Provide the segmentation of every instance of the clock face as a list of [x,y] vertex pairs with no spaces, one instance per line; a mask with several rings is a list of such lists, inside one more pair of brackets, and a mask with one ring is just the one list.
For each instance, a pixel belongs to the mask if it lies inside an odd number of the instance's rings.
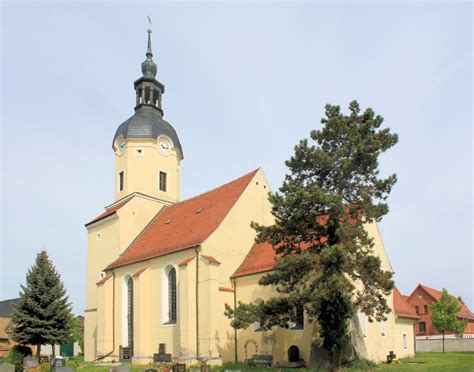
[[160,152],[165,155],[167,155],[169,154],[170,146],[168,142],[163,140],[161,141],[160,141],[158,145],[159,147]]

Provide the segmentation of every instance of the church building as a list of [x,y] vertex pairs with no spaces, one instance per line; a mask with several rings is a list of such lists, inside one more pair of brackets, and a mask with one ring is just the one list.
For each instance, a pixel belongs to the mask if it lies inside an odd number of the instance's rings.
[[[252,221],[265,225],[274,223],[268,196],[270,188],[263,172],[260,168],[202,194],[182,201],[180,197],[180,165],[185,156],[177,132],[164,118],[162,97],[166,87],[157,80],[157,66],[153,60],[150,30],[148,30],[148,46],[141,76],[134,83],[136,98],[134,115],[118,126],[111,144],[115,157],[114,202],[106,207],[104,212],[86,224],[88,240],[85,324],[85,361],[109,361],[130,360],[136,364],[147,364],[158,358],[190,363],[201,359],[213,364],[237,360],[241,363],[255,355],[272,355],[274,363],[286,364],[296,352],[309,365],[314,365],[320,356],[319,339],[316,325],[308,322],[303,311],[288,329],[261,330],[258,323],[236,333],[224,314],[225,304],[233,305],[239,301],[257,303],[277,294],[273,288],[258,286],[258,279],[274,267],[275,255],[271,245],[254,243],[255,231],[249,226]],[[414,354],[413,326],[417,320],[415,312],[397,290],[388,299],[394,309],[385,322],[370,323],[362,313],[353,318],[351,327],[355,346],[362,356],[375,361],[383,361],[391,352],[402,358]],[[367,229],[375,241],[374,254],[379,255],[386,270],[392,270],[376,224],[369,224]]]

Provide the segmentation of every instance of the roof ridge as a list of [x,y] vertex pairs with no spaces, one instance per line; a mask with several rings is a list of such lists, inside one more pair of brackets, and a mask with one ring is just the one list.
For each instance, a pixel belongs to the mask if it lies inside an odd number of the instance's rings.
[[[117,258],[107,266],[107,270],[137,262],[144,261],[156,257],[196,246],[207,240],[220,226],[242,195],[248,188],[257,173],[261,168],[257,169],[211,190],[170,206],[165,206],[156,214]],[[196,220],[197,215],[201,216],[202,206],[205,211],[203,216]],[[206,210],[210,210],[210,215],[206,218]],[[153,234],[161,233],[161,239]],[[161,221],[165,225],[171,227],[161,227]],[[164,221],[169,218],[169,222]]]
[[258,173],[256,172],[262,168],[258,166],[258,168],[239,177],[226,183],[221,185],[202,193],[176,203],[169,206],[170,208],[192,200],[197,198],[215,191],[226,186],[238,181],[253,174],[254,174]]

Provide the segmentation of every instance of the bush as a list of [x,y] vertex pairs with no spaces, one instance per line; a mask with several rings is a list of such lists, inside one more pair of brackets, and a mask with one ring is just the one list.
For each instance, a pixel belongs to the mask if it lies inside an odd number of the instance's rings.
[[50,367],[49,363],[42,363],[40,366],[40,371],[43,372],[50,372],[51,370],[51,365]]
[[67,367],[71,367],[75,370],[79,367],[79,363],[77,361],[73,360],[71,360],[71,359],[67,361],[66,364]]
[[28,356],[32,355],[32,351],[30,347],[18,345],[15,345],[10,351],[5,359],[5,363],[9,363],[14,365],[15,367],[15,371],[18,372],[22,372],[23,370],[23,359],[27,356]]

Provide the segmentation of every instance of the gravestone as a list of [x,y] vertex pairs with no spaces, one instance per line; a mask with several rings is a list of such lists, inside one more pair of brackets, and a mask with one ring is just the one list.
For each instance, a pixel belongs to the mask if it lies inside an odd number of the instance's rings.
[[32,356],[27,356],[23,358],[23,366],[26,366],[27,362],[31,361],[36,362],[37,362],[37,358]]
[[39,364],[37,360],[26,360],[24,363],[24,365],[25,369],[34,368],[38,368],[39,366]]
[[3,363],[5,364],[0,365],[0,372],[15,372],[15,366],[11,364],[7,363]]
[[153,359],[155,363],[170,363],[172,360],[172,355],[166,353],[166,344],[162,343],[160,343],[159,346],[159,353],[154,353],[153,355]]
[[109,369],[109,372],[130,372],[131,370],[129,365],[120,365]]
[[66,360],[63,358],[55,358],[51,359],[50,363],[52,367],[65,367],[66,365]]
[[40,356],[40,364],[47,363],[49,363],[49,357],[47,356]]
[[172,372],[185,372],[186,370],[186,364],[183,363],[183,364],[178,363],[172,366]]
[[72,367],[57,367],[53,370],[56,372],[74,372],[74,368]]
[[130,370],[131,370],[129,365],[119,365],[117,368],[117,372],[130,372]]

